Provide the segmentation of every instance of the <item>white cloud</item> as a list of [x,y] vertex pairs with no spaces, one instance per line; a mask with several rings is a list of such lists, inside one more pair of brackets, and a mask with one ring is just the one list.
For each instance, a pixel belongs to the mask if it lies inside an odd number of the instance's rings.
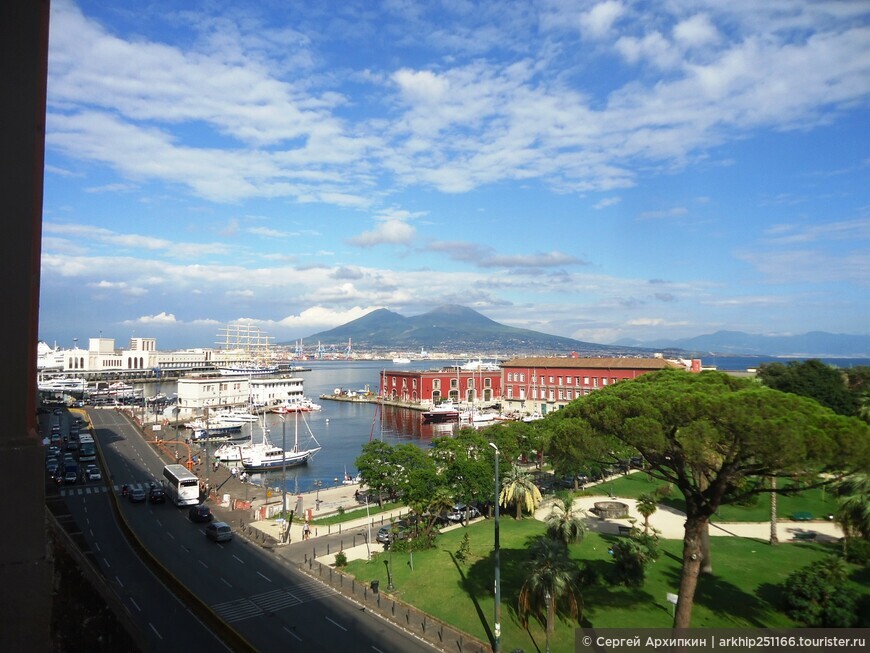
[[347,242],[362,247],[372,247],[377,245],[386,244],[409,245],[413,242],[416,234],[416,230],[405,222],[401,220],[386,220],[376,225],[374,229],[369,231],[364,232],[354,237],[347,239]]
[[151,326],[172,325],[177,323],[175,315],[170,313],[162,312],[158,314],[142,316],[134,320],[128,320],[121,323],[125,325],[147,325]]
[[625,12],[625,8],[622,2],[615,0],[608,0],[597,4],[590,10],[582,15],[580,19],[581,28],[584,34],[590,38],[601,39],[608,35],[614,24]]
[[608,198],[604,198],[595,204],[594,203],[593,208],[600,210],[601,209],[616,205],[621,201],[621,197],[612,197]]
[[437,104],[445,98],[449,90],[449,81],[429,71],[416,71],[403,68],[393,74],[392,79],[398,86],[405,99],[414,104]]
[[675,26],[673,31],[675,39],[685,47],[698,47],[717,42],[720,40],[720,35],[708,16],[704,14],[696,14],[690,18],[682,21]]

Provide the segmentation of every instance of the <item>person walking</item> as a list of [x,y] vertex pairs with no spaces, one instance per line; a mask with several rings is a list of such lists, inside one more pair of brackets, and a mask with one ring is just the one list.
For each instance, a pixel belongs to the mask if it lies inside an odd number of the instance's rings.
[[310,526],[308,522],[306,521],[303,526],[303,540],[306,540],[310,539]]

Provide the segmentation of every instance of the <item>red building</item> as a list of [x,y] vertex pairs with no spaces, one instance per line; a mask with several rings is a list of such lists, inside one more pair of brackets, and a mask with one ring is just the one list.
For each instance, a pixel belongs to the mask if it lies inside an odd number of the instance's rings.
[[503,393],[501,399],[502,411],[506,413],[513,412],[524,414],[543,414],[563,407],[573,400],[597,389],[653,371],[664,369],[687,369],[700,372],[700,361],[691,361],[691,367],[659,358],[573,358],[534,357],[515,359],[502,363]]
[[459,403],[465,402],[479,404],[497,403],[502,393],[502,371],[466,370],[453,366],[437,370],[387,370],[381,376],[380,395],[390,400],[398,400],[427,406],[449,400]]

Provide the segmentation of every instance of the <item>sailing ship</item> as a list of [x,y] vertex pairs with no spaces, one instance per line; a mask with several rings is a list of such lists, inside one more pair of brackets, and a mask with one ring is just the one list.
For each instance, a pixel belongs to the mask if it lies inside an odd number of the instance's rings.
[[300,450],[298,438],[298,425],[300,412],[296,412],[293,449],[285,450],[270,441],[267,430],[263,429],[263,442],[259,445],[252,445],[246,450],[242,452],[242,465],[246,471],[252,472],[273,470],[296,466],[305,465],[321,448],[303,416],[302,418],[308,428],[310,439],[316,446]]

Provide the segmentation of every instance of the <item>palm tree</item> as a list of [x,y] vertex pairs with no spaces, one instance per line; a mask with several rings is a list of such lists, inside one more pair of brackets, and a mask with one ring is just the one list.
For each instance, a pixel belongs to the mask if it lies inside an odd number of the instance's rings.
[[566,545],[582,541],[587,531],[587,526],[585,521],[586,515],[585,511],[580,509],[573,509],[573,495],[567,494],[563,496],[558,496],[554,499],[550,514],[546,518],[547,533],[550,538],[564,542]]
[[518,599],[518,613],[523,627],[527,628],[529,617],[534,616],[542,621],[542,615],[546,610],[546,623],[548,636],[552,634],[555,624],[555,617],[560,607],[574,619],[579,619],[582,609],[583,603],[579,585],[579,571],[575,562],[569,557],[567,547],[563,541],[540,537],[530,549],[531,557],[526,567],[526,579],[520,591]]
[[857,473],[844,478],[837,486],[839,496],[837,509],[834,516],[837,523],[842,527],[845,536],[843,540],[844,554],[846,554],[848,539],[858,537],[866,539],[870,538],[870,477],[865,473]]
[[512,504],[516,505],[516,519],[521,519],[523,510],[533,513],[542,500],[542,496],[539,489],[534,484],[529,475],[514,464],[502,483],[502,489],[499,497],[500,505],[506,507]]
[[644,535],[648,534],[649,530],[649,517],[657,511],[657,504],[656,499],[653,495],[647,494],[643,494],[638,497],[636,505],[638,512],[644,517]]

